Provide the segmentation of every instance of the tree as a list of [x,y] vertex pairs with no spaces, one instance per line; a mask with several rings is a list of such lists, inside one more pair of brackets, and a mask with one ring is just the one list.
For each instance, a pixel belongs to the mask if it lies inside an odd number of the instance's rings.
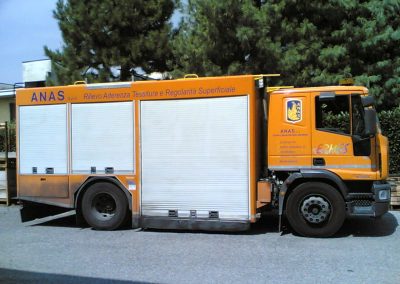
[[351,67],[357,82],[369,87],[372,94],[377,98],[381,109],[388,109],[400,105],[400,19],[398,16],[400,13],[400,1],[396,0],[388,0],[384,1],[376,0],[371,0],[363,2],[361,9],[363,17],[357,17],[355,28],[352,34],[359,35],[356,39],[359,43],[355,46],[349,43],[348,48],[353,59]]
[[171,26],[169,20],[175,8],[176,0],[89,0],[85,1],[75,0],[58,0],[54,15],[58,21],[64,42],[62,49],[53,51],[45,46],[45,53],[52,60],[55,80],[49,83],[67,84],[77,80],[101,81],[128,80],[130,76],[130,69],[139,67],[148,72],[155,71],[163,71],[167,69],[166,63],[171,57],[169,42]]
[[240,68],[245,64],[246,54],[241,46],[241,42],[237,36],[237,28],[240,27],[241,11],[243,5],[242,1],[232,0],[221,1],[217,0],[189,0],[182,12],[184,16],[181,22],[173,41],[174,63],[174,75],[179,76],[185,73],[195,73],[199,75],[215,75],[236,74],[240,73]]
[[368,86],[382,108],[390,108],[399,104],[400,78],[400,1],[396,0],[339,0],[317,1],[282,0],[241,0],[236,1],[198,0],[189,0],[186,10],[186,14],[174,39],[175,74],[188,73],[197,73],[201,75],[237,74],[250,73],[282,73],[279,85],[310,86],[338,84],[339,79],[350,76],[354,77],[356,84]]

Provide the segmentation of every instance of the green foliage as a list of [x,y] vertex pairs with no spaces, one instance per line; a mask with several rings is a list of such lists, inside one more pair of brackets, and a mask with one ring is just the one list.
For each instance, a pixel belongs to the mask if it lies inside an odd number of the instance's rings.
[[197,1],[188,1],[188,5],[182,12],[186,15],[183,19],[173,43],[174,63],[174,76],[181,76],[182,74],[195,73],[202,76],[213,75],[238,74],[240,70],[245,63],[245,54],[240,45],[240,41],[236,35],[236,30],[239,26],[241,14],[241,1],[232,0],[222,1],[215,0],[203,1],[199,0]]
[[[45,53],[53,61],[53,71],[55,75],[48,79],[48,84],[69,84],[75,81],[86,79],[91,82],[100,81],[130,80],[130,69],[139,67],[146,71],[166,71],[166,63],[171,55],[169,44],[171,26],[169,20],[174,10],[176,0],[121,0],[117,1],[109,0],[90,0],[86,1],[74,0],[58,0],[54,15],[58,21],[64,41],[63,49],[53,51],[45,46]],[[121,70],[116,72],[115,67]]]
[[[245,1],[229,0],[225,1],[211,0],[189,0],[188,5],[183,8],[181,13],[185,15],[173,40],[173,52],[174,56],[173,69],[173,75],[178,76],[190,73],[195,73],[201,76],[273,72],[278,69],[273,66],[280,60],[279,43],[271,40],[267,33],[272,27],[267,23],[271,14],[265,13],[263,4],[260,9],[255,1]],[[276,19],[280,18],[278,14],[272,13]],[[266,64],[271,68],[265,68]]]
[[400,15],[400,2],[396,0],[379,1],[375,0],[358,1],[354,0],[304,1],[289,0],[248,1],[189,0],[186,9],[182,12],[187,15],[182,22],[173,43],[175,60],[172,64],[175,76],[185,73],[196,73],[200,75],[240,74],[249,73],[282,73],[279,84],[301,86],[326,85],[338,84],[339,80],[350,76],[354,77],[356,83],[369,87],[371,94],[375,96],[381,109],[389,109],[399,104],[400,80]]
[[[45,47],[46,55],[52,59],[54,76],[49,79],[49,84],[69,84],[74,81],[86,79],[90,82],[122,80],[129,80],[129,69],[139,67],[148,72],[171,70],[175,77],[192,72],[202,76],[237,74],[281,73],[282,77],[275,84],[300,86],[336,85],[340,79],[351,76],[355,79],[356,84],[365,85],[377,99],[379,109],[383,110],[380,115],[383,133],[389,137],[391,170],[399,172],[400,159],[399,114],[400,95],[400,0],[337,0],[315,1],[279,0],[188,0],[186,5],[181,6],[184,17],[176,31],[172,31],[169,20],[175,7],[179,4],[179,0],[104,0],[98,1],[58,0],[54,16],[58,20],[64,41],[63,49],[53,51]],[[334,128],[343,128],[342,120],[331,117]],[[113,70],[115,66],[120,66],[120,73]]]
[[328,128],[338,130],[336,131],[341,131],[345,133],[349,133],[350,129],[350,116],[348,112],[341,112],[337,114],[334,114],[330,111],[325,114],[324,112],[322,119],[324,123],[324,128]]
[[390,168],[389,166],[390,173],[396,173],[396,174],[400,173],[400,133],[399,128],[400,130],[400,105],[398,107],[388,111],[383,111],[379,113],[379,119],[383,134],[388,137],[389,143],[389,150]]
[[[382,133],[388,138],[389,142],[389,169],[390,173],[400,173],[400,109],[400,105],[398,107],[388,111],[381,111],[378,115],[380,122]],[[342,112],[338,114],[333,114],[332,112],[328,112],[323,118],[324,123],[324,127],[328,128],[337,129],[348,129],[349,125],[349,114]]]

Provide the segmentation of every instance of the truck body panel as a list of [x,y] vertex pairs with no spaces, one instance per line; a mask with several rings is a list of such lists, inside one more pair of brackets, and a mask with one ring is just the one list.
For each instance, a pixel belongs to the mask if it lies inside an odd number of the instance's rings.
[[[367,124],[364,114],[371,105],[363,105],[363,98],[369,94],[365,87],[343,86],[275,89],[268,93],[263,76],[236,76],[181,79],[182,80],[86,84],[17,90],[17,154],[18,198],[27,200],[81,210],[83,215],[99,210],[99,216],[106,221],[119,212],[113,211],[122,196],[127,197],[133,227],[239,230],[248,229],[251,222],[255,222],[263,210],[278,208],[281,216],[288,201],[291,206],[299,206],[299,211],[292,210],[289,219],[302,211],[311,210],[315,216],[329,217],[332,208],[355,215],[379,216],[387,211],[387,185],[384,181],[387,176],[387,139],[379,133],[375,135],[364,135]],[[314,222],[304,212],[299,222]],[[110,188],[121,190],[125,195],[113,195]],[[335,190],[341,194],[321,194],[324,190]],[[328,236],[334,231],[333,227],[319,234]],[[329,207],[328,211],[321,210],[310,203]],[[318,235],[318,232],[302,231],[303,235]],[[95,184],[114,185],[109,188],[100,188]],[[320,192],[302,197],[301,192]],[[331,222],[318,220],[318,227]],[[118,221],[107,228],[116,228]],[[87,201],[90,192],[94,199]]]
[[[195,213],[198,220],[209,217],[210,212],[218,212],[218,220],[254,222],[256,213],[255,142],[255,132],[258,127],[255,115],[255,89],[253,76],[241,76],[233,78],[194,79],[165,82],[151,82],[81,85],[22,90],[18,95],[17,102],[22,127],[27,120],[24,115],[27,110],[41,108],[59,110],[54,116],[42,109],[40,113],[46,117],[36,124],[36,128],[30,131],[37,135],[30,139],[23,131],[18,134],[24,143],[38,147],[36,141],[43,140],[50,144],[53,136],[63,141],[62,151],[53,150],[44,160],[27,159],[23,148],[19,147],[19,164],[24,166],[23,171],[19,171],[19,198],[33,201],[75,207],[74,199],[84,183],[92,178],[111,177],[129,181],[121,183],[132,196],[132,215],[147,217],[164,217],[174,210],[179,212],[178,217],[189,217]],[[52,183],[53,191],[50,195],[40,189],[44,181],[55,180],[53,175],[63,173],[59,178],[59,183]],[[61,152],[64,159],[61,166],[50,161]],[[57,127],[48,121],[61,123],[63,127]],[[41,151],[34,150],[38,158],[42,155]],[[54,174],[45,171],[50,168],[54,169]],[[37,166],[36,174],[31,170]],[[50,133],[47,128],[56,129]],[[37,186],[30,187],[31,182]]]

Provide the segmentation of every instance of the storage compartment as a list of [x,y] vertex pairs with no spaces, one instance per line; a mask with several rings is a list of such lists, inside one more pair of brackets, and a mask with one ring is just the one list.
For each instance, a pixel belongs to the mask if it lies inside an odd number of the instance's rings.
[[159,216],[168,217],[171,212],[176,212],[178,217],[197,218],[210,218],[210,211],[213,218],[232,220],[249,220],[249,189],[248,100],[247,96],[234,97],[174,100],[141,101],[141,109],[142,201],[142,216]]
[[64,104],[62,105],[19,106],[19,168],[20,174],[32,174],[35,167],[38,174],[46,174],[46,168],[54,168],[54,174],[67,174],[67,106]]
[[134,107],[133,102],[117,102],[115,103],[99,103],[77,104],[72,105],[71,123],[72,141],[72,172],[89,174],[94,173],[113,173],[117,174],[134,172],[134,139],[133,135],[134,121]]
[[32,176],[19,176],[19,196],[26,197],[44,197],[51,198],[49,197],[58,198],[67,198],[69,195],[68,176],[49,176],[51,175],[36,176],[30,175]]

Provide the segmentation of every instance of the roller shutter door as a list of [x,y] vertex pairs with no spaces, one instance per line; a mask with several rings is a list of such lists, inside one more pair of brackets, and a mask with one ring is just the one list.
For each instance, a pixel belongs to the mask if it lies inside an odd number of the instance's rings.
[[243,220],[249,220],[249,173],[248,150],[248,96],[234,97],[178,100],[141,101],[141,144],[142,166],[142,216],[168,216],[168,210],[178,210],[178,217],[189,217],[190,210],[196,210],[197,217],[203,217],[208,218],[209,211],[218,211],[220,219]]
[[54,174],[67,174],[67,162],[67,109],[65,104],[61,105],[23,106],[19,107],[19,166],[21,174],[32,174],[32,168],[36,166],[38,174],[46,174],[46,168],[54,168]]
[[99,103],[77,104],[72,105],[72,121],[71,125],[72,147],[72,173],[90,173],[92,167],[96,167],[97,173],[104,173],[106,167],[113,168],[115,173],[134,173],[134,149],[133,126],[134,122],[133,107],[133,102],[117,102],[113,103]]

